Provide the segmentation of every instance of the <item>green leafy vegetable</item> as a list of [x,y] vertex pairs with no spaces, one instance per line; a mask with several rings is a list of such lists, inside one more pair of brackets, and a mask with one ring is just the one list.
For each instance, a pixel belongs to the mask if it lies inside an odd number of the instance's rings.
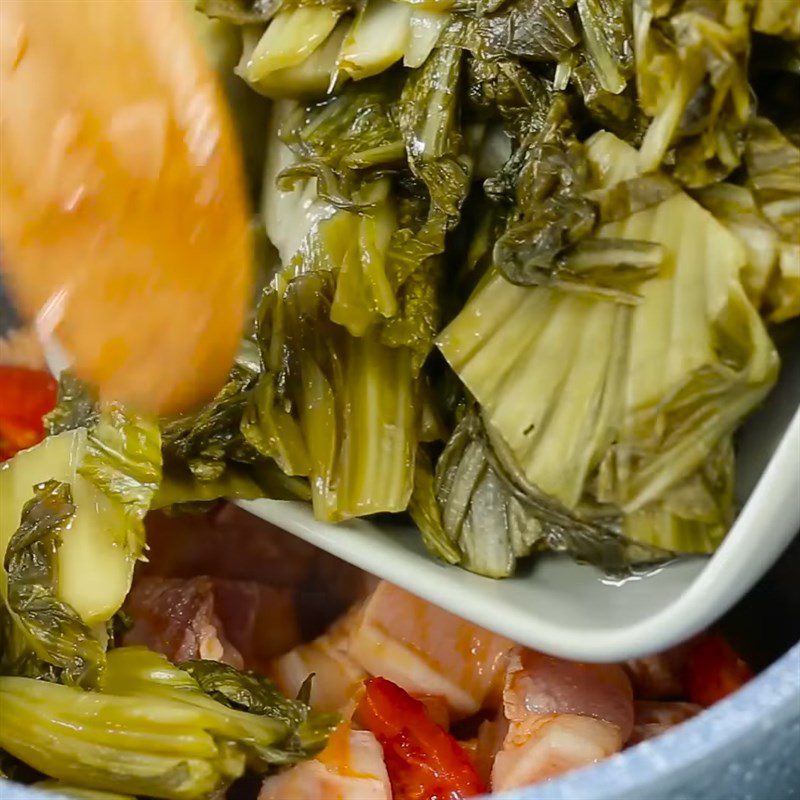
[[58,598],[57,554],[63,532],[68,529],[74,518],[75,508],[68,485],[50,480],[35,488],[34,497],[23,507],[20,526],[7,544],[4,559],[2,626],[2,652],[0,667],[4,673],[41,676],[71,684],[87,685],[96,681],[105,661],[104,644],[83,621],[74,609]]
[[338,64],[340,69],[355,80],[359,80],[381,73],[393,64],[402,59],[407,48],[410,35],[411,7],[405,3],[388,0],[366,0],[361,7],[344,41],[339,55]]
[[335,81],[337,58],[349,26],[349,20],[339,20],[333,30],[320,46],[316,48],[302,60],[290,66],[263,71],[255,69],[254,53],[261,40],[262,32],[260,28],[248,27],[243,30],[242,39],[242,50],[240,59],[234,71],[252,88],[259,93],[275,99],[288,97],[319,98],[324,97],[327,91]]
[[[122,507],[131,524],[131,537],[139,538],[138,547],[143,547],[143,531],[141,524],[161,479],[161,438],[159,429],[154,420],[148,420],[130,411],[119,403],[104,403],[101,408],[97,422],[87,431],[87,450],[78,473],[95,485],[108,497]],[[130,546],[133,550],[137,545],[132,542]]]
[[[75,511],[69,530],[57,550],[58,598],[76,611],[83,621],[91,626],[107,621],[119,609],[129,589],[134,565],[143,547],[142,520],[155,488],[151,481],[160,469],[160,453],[157,446],[159,428],[153,423],[133,417],[108,415],[98,411],[97,422],[92,428],[79,427],[53,435],[0,466],[0,552],[5,553],[6,545],[18,527],[23,507],[32,498],[32,487],[52,479],[69,486]],[[119,420],[124,427],[115,429],[109,420]]]
[[175,667],[163,657],[141,647],[125,647],[110,651],[101,689],[112,695],[138,697],[157,696],[176,700],[203,711],[214,718],[209,729],[235,742],[250,753],[262,770],[268,766],[293,763],[317,752],[339,720],[333,715],[315,715],[302,701],[284,698],[268,680],[252,673],[240,672],[229,666],[212,661],[191,661],[187,669]]
[[532,60],[545,61],[560,61],[581,40],[566,4],[554,3],[549,0],[517,0],[503,3],[495,13],[479,17],[477,28],[479,36],[490,50]]
[[726,177],[739,165],[744,147],[745,130],[752,110],[747,74],[750,45],[750,3],[746,0],[638,0],[633,5],[636,72],[639,104],[651,120],[642,144],[640,154],[642,170],[646,172],[659,168],[669,153],[673,176],[688,187],[700,187]]
[[656,273],[664,258],[663,248],[657,243],[634,239],[597,239],[598,226],[656,204],[676,190],[668,180],[657,176],[637,177],[604,189],[593,175],[585,148],[572,135],[563,103],[555,102],[540,131],[520,146],[524,160],[514,190],[516,204],[507,229],[494,246],[494,265],[514,284],[552,286],[565,290],[613,297],[620,301],[634,302],[636,285]]
[[461,556],[459,551],[444,528],[435,492],[433,466],[429,457],[423,449],[417,452],[413,491],[409,501],[408,512],[419,529],[426,547],[435,556],[448,563],[459,563]]
[[[453,46],[440,46],[433,51],[422,67],[412,73],[403,88],[398,114],[399,125],[405,142],[411,172],[425,184],[430,198],[430,207],[427,225],[429,230],[438,225],[442,234],[457,222],[459,210],[469,186],[471,166],[464,153],[464,146],[458,123],[458,96],[463,57],[461,49]],[[442,251],[444,244],[442,239],[441,248],[429,254],[434,255]]]
[[779,234],[762,214],[751,190],[744,186],[721,182],[695,192],[694,197],[735,235],[747,252],[747,261],[742,273],[742,282],[749,296],[757,307],[764,307],[765,295],[779,256]]
[[800,148],[783,135],[777,127],[766,119],[758,117],[750,124],[745,152],[745,161],[748,172],[748,183],[763,216],[778,234],[776,249],[776,263],[765,292],[765,305],[770,319],[778,323],[800,314]]
[[209,403],[194,411],[176,418],[162,420],[165,466],[162,481],[150,504],[151,508],[203,504],[220,498],[237,499],[254,499],[262,497],[277,499],[310,499],[308,484],[294,472],[284,473],[272,458],[268,458],[253,433],[252,411],[255,398],[259,392],[261,368],[257,346],[249,340],[244,342],[226,383]]
[[406,67],[416,68],[422,65],[435,47],[447,26],[449,21],[448,14],[434,10],[426,10],[416,7],[410,12],[408,41],[405,49],[403,62]]
[[342,11],[335,7],[320,4],[289,8],[279,11],[271,21],[253,50],[246,65],[246,77],[248,81],[256,84],[271,72],[298,66],[323,44],[334,29]]
[[[251,711],[231,707],[206,694],[192,675],[144,648],[119,648],[109,653],[99,692],[84,692],[72,687],[20,677],[0,677],[0,699],[4,712],[0,733],[0,747],[54,779],[90,789],[181,800],[219,792],[244,772],[245,762],[258,771],[304,758],[319,749],[335,723],[334,718],[310,715],[307,707],[299,701],[290,701],[266,690],[267,682],[261,682],[260,704]],[[249,677],[224,669],[225,686],[248,685]],[[219,665],[206,666],[201,662],[192,668],[208,681]]]
[[293,182],[291,187],[279,188],[278,177],[285,168],[296,165],[299,160],[297,155],[285,142],[284,137],[291,141],[291,132],[302,120],[305,114],[304,107],[298,103],[284,100],[272,104],[267,140],[266,157],[264,168],[263,193],[261,201],[261,213],[266,233],[278,252],[282,268],[286,269],[317,224],[335,213],[335,208],[317,196],[316,182],[312,180]]
[[632,36],[631,4],[621,0],[577,0],[577,9],[580,22],[584,57],[602,91],[618,96],[626,89],[628,81],[633,76],[634,64]]
[[329,167],[344,186],[358,189],[363,170],[391,168],[403,162],[404,154],[402,138],[395,118],[400,86],[393,76],[383,76],[379,79],[367,81],[345,87],[340,93],[321,103],[301,109],[289,114],[279,128],[279,135],[297,156],[300,164],[311,162]]
[[[684,194],[672,191],[663,199],[598,228],[599,240],[652,241],[664,248],[671,268],[640,284],[641,300],[633,306],[551,289],[515,287],[496,274],[485,281],[439,339],[440,349],[480,404],[494,450],[531,488],[577,513],[583,504],[607,506],[606,514],[624,512],[620,532],[632,539],[670,551],[712,550],[732,516],[728,459],[722,459],[715,478],[701,475],[744,414],[757,404],[775,380],[778,359],[759,318],[738,280],[746,256],[739,242]],[[605,188],[636,178],[635,152],[608,133],[591,140],[588,154],[602,176]],[[701,502],[713,486],[722,487],[715,503]],[[700,254],[715,252],[714,263],[706,263]]]
[[800,236],[800,149],[789,141],[773,123],[763,117],[756,117],[749,127],[745,154],[748,182],[765,216],[785,239],[797,241]]
[[716,216],[739,240],[747,252],[747,263],[743,272],[743,280],[748,293],[755,303],[771,321],[780,322],[800,314],[800,149],[790,142],[774,124],[762,117],[756,117],[749,127],[745,155],[747,177],[746,186],[723,183],[710,186],[697,193],[698,200]]
[[330,319],[334,300],[334,274],[321,270],[298,275],[284,286],[267,291],[260,304],[258,336],[265,368],[243,424],[246,437],[263,455],[274,459],[288,474],[309,476],[315,513],[322,518],[338,519],[381,511],[397,511],[405,509],[412,488],[416,429],[415,382],[410,353],[404,348],[391,348],[370,337],[354,337]]
[[552,88],[549,82],[536,75],[527,66],[516,60],[507,58],[488,57],[479,52],[469,54],[466,61],[467,66],[466,97],[470,108],[484,118],[499,116],[503,121],[509,133],[518,139],[531,131],[538,131],[544,124],[553,101]]
[[98,400],[96,395],[88,385],[68,371],[63,371],[59,377],[57,403],[55,407],[44,419],[46,429],[49,435],[56,435],[65,431],[81,428],[89,428],[95,425],[99,419]]
[[[243,672],[216,661],[201,660],[186,662],[181,665],[197,682],[203,692],[213,699],[234,709],[240,709],[254,714],[265,715],[284,721],[293,731],[292,737],[281,746],[288,752],[295,751],[301,757],[314,754],[323,748],[328,736],[340,721],[336,714],[311,714],[307,697],[303,699],[302,694],[295,700],[286,699],[270,681],[254,672]],[[304,686],[309,694],[311,675]]]
[[541,537],[541,526],[504,482],[489,459],[484,443],[478,438],[475,417],[467,416],[458,426],[437,464],[435,490],[441,509],[441,524],[451,547],[455,546],[461,556],[460,561],[467,569],[492,577],[505,577],[513,572],[517,558],[529,555]]
[[[474,410],[465,415],[458,425],[437,464],[435,489],[442,510],[441,519],[445,534],[461,554],[461,564],[472,571],[492,577],[504,577],[513,573],[517,559],[545,549],[568,552],[575,558],[601,567],[610,573],[626,573],[632,563],[655,563],[670,558],[670,551],[648,544],[643,544],[619,534],[619,517],[612,512],[582,516],[565,508],[551,498],[546,497],[527,484],[523,476],[510,472],[503,463]],[[504,447],[497,439],[495,445]]]
[[279,500],[310,500],[310,493],[307,481],[285,474],[272,460],[264,460],[250,465],[228,464],[220,477],[209,480],[198,480],[190,472],[177,466],[167,469],[151,504],[151,509],[159,509],[167,507],[210,502],[223,498],[248,500],[266,497]]
[[218,480],[224,472],[228,460],[251,463],[257,455],[249,448],[239,429],[243,413],[248,401],[250,391],[257,381],[259,370],[255,348],[249,343],[245,343],[239,356],[236,360],[226,383],[212,400],[198,410],[173,418],[163,420],[161,424],[165,460],[185,464],[196,478],[202,481]]
[[[270,128],[262,207],[266,231],[279,251],[281,267],[261,305],[262,368],[250,385],[240,427],[248,456],[220,453],[219,464],[252,461],[253,451],[291,476],[308,477],[317,514],[328,519],[407,507],[436,556],[490,574],[509,574],[519,556],[551,547],[606,565],[714,549],[733,518],[733,431],[774,382],[778,362],[758,314],[777,322],[800,311],[799,116],[791,110],[797,69],[795,4],[757,0],[429,0],[393,3],[371,0],[358,5],[285,3],[263,33],[248,34],[239,71],[257,87],[248,69],[272,71],[300,103],[276,103]],[[476,406],[435,465],[417,442],[445,439],[442,420],[458,421],[473,398]],[[359,476],[372,454],[387,450],[390,480],[384,493]],[[310,95],[288,75],[330,45]],[[369,433],[350,416],[373,384]],[[298,49],[286,46],[307,22],[313,30]],[[434,340],[464,386],[430,353]],[[483,476],[476,484],[454,480],[471,470]],[[493,525],[471,523],[472,514],[487,514]],[[488,510],[492,491],[507,499]]]
[[90,387],[67,372],[60,375],[57,407],[45,418],[50,435],[82,428],[86,430],[86,448],[77,472],[123,510],[128,522],[128,549],[138,557],[144,544],[142,521],[161,479],[161,434],[156,420],[139,414],[114,401],[98,401]]

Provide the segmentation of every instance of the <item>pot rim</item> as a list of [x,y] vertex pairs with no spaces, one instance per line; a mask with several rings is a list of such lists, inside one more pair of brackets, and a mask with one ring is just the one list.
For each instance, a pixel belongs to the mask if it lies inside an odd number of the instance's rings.
[[[647,796],[646,789],[680,772],[688,772],[722,751],[734,752],[738,743],[755,735],[762,738],[800,714],[800,641],[778,660],[731,696],[719,702],[702,713],[658,737],[643,742],[589,767],[573,771],[558,779],[485,797],[494,800],[574,800],[587,797],[587,789],[591,787],[593,800],[610,800],[619,796]],[[687,750],[686,740],[691,740],[693,747]]]

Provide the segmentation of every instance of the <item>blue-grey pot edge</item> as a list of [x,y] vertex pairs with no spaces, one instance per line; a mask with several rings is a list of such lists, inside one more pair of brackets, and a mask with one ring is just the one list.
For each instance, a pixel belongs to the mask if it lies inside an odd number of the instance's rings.
[[747,800],[787,800],[800,795],[800,648],[799,642],[781,658],[739,691],[692,719],[659,737],[642,743],[593,766],[573,772],[559,779],[493,796],[495,800],[658,800],[664,798]]

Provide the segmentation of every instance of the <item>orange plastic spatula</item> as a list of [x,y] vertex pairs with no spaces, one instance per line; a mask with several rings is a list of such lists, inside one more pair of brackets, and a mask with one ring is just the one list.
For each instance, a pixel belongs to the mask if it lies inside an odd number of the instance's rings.
[[225,378],[239,341],[250,290],[250,247],[244,183],[234,133],[222,93],[193,31],[184,0],[4,0],[0,5],[0,241],[4,277],[19,309],[66,353],[76,372],[99,386],[102,393],[159,413],[179,411],[210,396]]

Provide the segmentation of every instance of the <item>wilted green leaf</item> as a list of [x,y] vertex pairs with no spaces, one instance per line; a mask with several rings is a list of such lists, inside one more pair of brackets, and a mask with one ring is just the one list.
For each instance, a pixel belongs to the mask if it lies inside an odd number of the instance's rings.
[[[627,217],[664,199],[677,190],[668,180],[657,176],[637,177],[605,188],[594,174],[585,149],[570,132],[569,121],[562,103],[555,102],[540,131],[526,137],[520,145],[522,165],[513,190],[516,203],[510,216],[507,229],[495,244],[493,256],[495,265],[510,282],[521,285],[542,285],[597,296],[607,296],[622,302],[635,302],[637,285],[657,273],[664,257],[663,249],[656,243],[638,239],[597,239],[598,228],[604,223]],[[498,178],[491,186],[493,192],[502,179]]]
[[56,596],[57,578],[56,555],[62,535],[72,522],[75,512],[69,486],[55,481],[50,481],[35,488],[34,496],[24,507],[19,527],[8,543],[4,559],[4,581],[3,606],[0,610],[2,625],[2,656],[0,666],[5,673],[30,675],[84,685],[95,683],[105,661],[104,645],[71,607]]
[[[481,283],[460,314],[438,338],[441,350],[480,405],[496,451],[509,472],[516,469],[528,485],[573,512],[598,503],[626,514],[622,532],[650,531],[642,541],[671,549],[712,549],[730,517],[730,506],[721,487],[716,516],[675,498],[699,497],[700,486],[727,486],[726,480],[707,481],[702,475],[723,441],[770,388],[776,376],[777,358],[763,325],[739,281],[746,254],[739,242],[683,193],[657,183],[645,195],[657,201],[598,228],[599,241],[651,241],[663,248],[670,268],[641,283],[639,304],[630,306],[543,287],[515,287],[493,272]],[[606,133],[589,142],[590,157],[601,178],[603,191],[636,178],[635,151]],[[630,187],[606,194],[610,217],[620,199],[631,198]],[[673,533],[652,533],[656,524],[668,526]],[[715,252],[713,264],[700,255]]]
[[[110,792],[122,792],[172,800],[187,800],[220,792],[244,772],[246,759],[250,768],[264,773],[271,765],[293,763],[320,749],[334,722],[331,717],[314,717],[301,702],[282,699],[274,692],[269,704],[261,704],[257,711],[228,706],[205,693],[190,674],[144,648],[120,648],[110,652],[99,692],[83,692],[72,687],[18,677],[0,677],[0,701],[4,711],[0,735],[0,747],[52,778],[81,787]],[[223,668],[227,685],[249,679],[228,668]],[[220,667],[214,663],[205,674],[205,680]],[[222,696],[218,682],[211,690],[215,696]],[[295,710],[294,716],[284,713],[290,707]]]
[[748,182],[764,215],[785,241],[797,243],[800,239],[800,149],[787,139],[775,125],[763,117],[756,117],[749,126],[745,153]]
[[671,553],[657,547],[637,543],[619,535],[619,519],[611,513],[604,519],[583,519],[512,476],[494,450],[476,413],[472,411],[466,415],[456,428],[436,467],[436,493],[441,509],[441,517],[445,533],[461,552],[461,562],[467,569],[492,577],[504,577],[513,574],[518,559],[543,550],[565,551],[578,560],[594,564],[612,573],[626,573],[632,563],[653,563],[668,559]]
[[485,46],[491,51],[538,61],[559,61],[580,42],[580,36],[576,29],[571,15],[565,4],[555,3],[550,0],[517,0],[503,3],[498,12],[478,18],[477,31]]
[[82,427],[89,428],[97,422],[99,414],[98,407],[98,398],[89,385],[68,371],[62,371],[59,377],[57,403],[54,409],[45,416],[44,421],[46,429],[49,435],[55,435],[62,432]]
[[388,347],[370,336],[356,337],[331,320],[336,275],[328,271],[313,270],[265,292],[260,304],[258,336],[265,368],[247,415],[244,432],[263,455],[275,459],[287,473],[309,475],[315,512],[320,518],[338,519],[383,511],[405,510],[411,491],[416,440],[415,381],[410,352],[404,347]]
[[259,370],[257,351],[252,343],[245,342],[225,384],[213,399],[198,410],[173,418],[162,420],[161,427],[165,460],[184,463],[199,480],[210,481],[221,477],[229,460],[251,464],[257,454],[247,444],[240,431],[242,416],[252,390],[258,378]]
[[652,119],[642,144],[640,154],[642,168],[645,172],[657,169],[668,159],[674,177],[687,186],[700,187],[726,177],[739,165],[744,146],[744,133],[752,111],[751,94],[747,79],[747,68],[750,49],[750,2],[746,0],[636,0],[633,5],[637,84],[640,106]]
[[122,508],[129,521],[129,547],[138,554],[144,544],[142,522],[161,479],[161,434],[156,419],[136,412],[115,401],[100,401],[89,385],[66,371],[60,374],[58,401],[54,410],[48,414],[45,421],[50,435],[80,428],[86,428],[86,449],[77,472]]
[[429,456],[423,449],[417,453],[415,469],[414,488],[409,503],[408,512],[419,529],[426,547],[430,553],[448,563],[456,564],[462,559],[458,548],[451,540],[444,528],[435,493],[433,465]]
[[301,699],[291,700],[283,696],[271,681],[253,672],[243,672],[216,661],[186,661],[181,665],[198,683],[203,692],[213,699],[232,708],[281,720],[294,731],[293,736],[284,743],[283,747],[288,751],[296,750],[299,757],[312,755],[324,746],[325,741],[340,720],[336,714],[314,714],[307,703]]

